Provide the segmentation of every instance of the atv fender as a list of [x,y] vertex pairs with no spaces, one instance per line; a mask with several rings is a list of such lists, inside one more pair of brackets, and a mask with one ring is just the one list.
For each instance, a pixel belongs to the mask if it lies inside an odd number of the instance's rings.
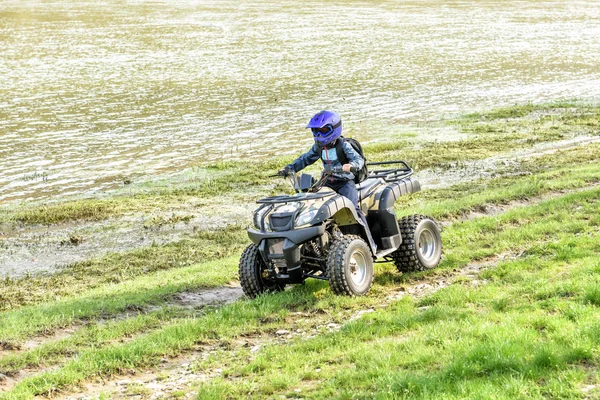
[[396,201],[402,196],[408,194],[417,192],[421,190],[420,182],[413,178],[405,178],[403,179],[389,184],[381,191],[375,194],[373,202],[369,208],[369,210],[378,210],[387,209],[393,206]]
[[383,250],[389,250],[396,249],[401,245],[402,241],[400,230],[394,208],[395,202],[403,195],[420,191],[420,184],[416,179],[410,178],[406,178],[390,184],[376,194],[372,206],[367,214],[367,218],[373,230],[373,235],[379,247]]
[[331,218],[334,219],[337,224],[341,226],[354,224],[358,223],[362,225],[362,221],[358,216],[353,203],[345,196],[337,195],[326,201],[319,209],[316,215],[310,223],[312,226],[323,222]]
[[354,204],[347,198],[341,195],[337,195],[326,201],[320,208],[316,215],[311,222],[311,225],[319,224],[331,218],[335,221],[338,226],[355,225],[359,225],[363,237],[367,239],[367,242],[373,255],[375,255],[376,249],[372,247],[374,242],[369,227],[364,225],[363,221],[358,215]]

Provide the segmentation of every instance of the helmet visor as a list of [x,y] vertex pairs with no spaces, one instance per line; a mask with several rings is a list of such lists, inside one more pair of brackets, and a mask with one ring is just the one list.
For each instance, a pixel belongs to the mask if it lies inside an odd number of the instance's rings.
[[332,133],[334,129],[332,125],[328,124],[321,128],[311,128],[314,137],[323,137],[328,135]]

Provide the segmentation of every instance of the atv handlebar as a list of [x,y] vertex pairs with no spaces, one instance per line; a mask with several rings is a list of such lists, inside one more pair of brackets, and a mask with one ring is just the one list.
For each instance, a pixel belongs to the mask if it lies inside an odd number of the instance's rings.
[[290,176],[294,176],[296,172],[290,169],[285,168],[272,175],[267,176],[271,178],[274,177],[282,177],[286,178]]
[[[329,175],[334,174],[343,173],[346,171],[343,171],[343,167],[332,167],[328,165],[326,165],[323,171],[324,176],[325,175]],[[270,175],[267,176],[270,178],[278,177],[282,177],[286,178],[295,174],[295,172],[293,171],[280,170],[276,174]],[[356,174],[357,170],[353,165],[349,171]]]
[[[342,167],[333,167],[326,165],[326,166],[323,171],[324,174],[329,175],[336,173],[341,173],[345,172]],[[357,170],[353,165],[350,170],[350,172],[355,173],[356,173]]]

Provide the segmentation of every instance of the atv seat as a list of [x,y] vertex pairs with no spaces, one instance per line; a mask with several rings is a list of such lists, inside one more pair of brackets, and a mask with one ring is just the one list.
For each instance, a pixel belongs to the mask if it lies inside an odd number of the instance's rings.
[[361,202],[371,194],[371,189],[373,189],[379,185],[384,183],[383,179],[379,178],[369,178],[356,185],[357,190],[359,195],[359,202]]

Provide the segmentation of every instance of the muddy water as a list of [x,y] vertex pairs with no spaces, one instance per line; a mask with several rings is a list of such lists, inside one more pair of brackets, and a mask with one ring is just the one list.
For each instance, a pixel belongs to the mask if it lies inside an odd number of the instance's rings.
[[[219,213],[209,207],[199,208],[192,204],[184,206],[176,213],[172,211],[161,213],[129,215],[121,218],[98,222],[65,223],[48,226],[17,226],[10,224],[0,224],[0,277],[22,277],[29,274],[52,273],[64,266],[96,257],[101,257],[108,253],[129,251],[138,248],[165,244],[194,236],[198,230],[212,230],[222,228],[234,223],[250,224],[249,217],[254,206],[253,202],[241,203],[237,200],[224,198],[223,203],[218,205]],[[190,219],[183,222],[156,224],[152,219],[167,220],[176,214]]]
[[300,151],[310,141],[302,127],[311,114],[325,107],[341,111],[350,132],[368,132],[374,136],[389,134],[389,121],[398,126],[446,114],[520,102],[568,98],[595,99],[600,97],[600,10],[597,1],[480,0],[448,1],[285,1],[207,0],[135,1],[58,0],[52,1],[2,0],[0,4],[0,201],[53,198],[60,194],[91,192],[114,186],[134,177],[184,168],[195,163],[229,157]]

